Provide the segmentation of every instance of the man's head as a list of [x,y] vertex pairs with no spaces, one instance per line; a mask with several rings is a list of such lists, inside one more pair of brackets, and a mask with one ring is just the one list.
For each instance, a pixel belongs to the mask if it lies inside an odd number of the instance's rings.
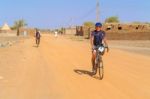
[[95,27],[98,32],[99,31],[100,31],[102,27],[102,23],[98,22],[95,24]]
[[38,30],[39,29],[35,28],[35,31],[38,32]]

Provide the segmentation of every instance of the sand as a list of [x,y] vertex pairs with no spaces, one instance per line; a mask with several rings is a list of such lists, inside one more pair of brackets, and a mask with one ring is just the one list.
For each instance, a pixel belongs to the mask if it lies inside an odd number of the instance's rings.
[[[0,79],[0,99],[150,99],[150,57],[147,55],[129,52],[117,48],[111,47],[110,52],[105,54],[103,58],[105,71],[103,80],[100,80],[94,77],[88,76],[91,71],[91,64],[90,60],[91,54],[91,50],[90,46],[88,42],[71,40],[61,36],[61,37],[56,38],[50,35],[43,35],[41,39],[41,43],[39,48],[36,48],[34,38],[23,40],[17,43],[11,47],[1,48],[0,51],[0,77],[3,79]],[[76,72],[77,70],[81,72],[80,74]],[[112,43],[111,46],[115,46]]]

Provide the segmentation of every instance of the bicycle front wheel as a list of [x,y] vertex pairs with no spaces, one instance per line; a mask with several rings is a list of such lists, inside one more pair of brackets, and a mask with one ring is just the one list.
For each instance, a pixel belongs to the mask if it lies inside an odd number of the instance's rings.
[[104,76],[104,70],[103,61],[101,60],[98,65],[100,65],[98,67],[99,71],[99,75],[101,81],[102,80]]

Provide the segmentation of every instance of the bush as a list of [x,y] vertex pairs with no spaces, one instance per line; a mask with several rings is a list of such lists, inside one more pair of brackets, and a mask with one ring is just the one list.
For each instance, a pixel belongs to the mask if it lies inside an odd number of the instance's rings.
[[118,17],[117,16],[113,16],[108,18],[105,20],[105,23],[119,23],[120,22]]

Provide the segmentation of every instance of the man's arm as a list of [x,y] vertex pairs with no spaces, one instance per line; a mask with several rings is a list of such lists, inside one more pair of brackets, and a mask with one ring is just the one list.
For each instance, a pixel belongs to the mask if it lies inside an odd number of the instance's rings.
[[42,37],[41,32],[42,31],[39,31],[40,37]]
[[36,31],[34,34],[34,37],[36,37]]
[[109,52],[109,49],[107,39],[105,36],[103,40],[104,42],[106,49],[107,47],[107,52]]
[[91,32],[90,37],[91,48],[92,46],[93,48],[93,42],[94,38]]

